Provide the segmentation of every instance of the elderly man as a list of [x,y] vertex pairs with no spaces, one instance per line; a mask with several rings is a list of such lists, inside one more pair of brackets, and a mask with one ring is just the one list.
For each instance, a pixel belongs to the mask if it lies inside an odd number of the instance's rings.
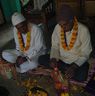
[[57,18],[58,23],[55,27],[54,31],[52,35],[52,44],[50,56],[51,60],[51,66],[54,66],[56,64],[61,71],[62,72],[65,74],[66,78],[72,78],[79,81],[83,81],[86,80],[88,72],[89,64],[88,65],[87,61],[92,50],[91,42],[90,40],[90,36],[88,28],[84,25],[78,22],[77,18],[76,17],[73,12],[71,7],[67,5],[62,5],[59,11]]
[[29,70],[36,68],[38,65],[38,60],[39,56],[45,53],[45,47],[44,43],[41,29],[36,25],[31,23],[27,22],[23,15],[17,12],[15,12],[12,16],[12,23],[14,26],[14,36],[16,47],[16,49],[11,50],[7,50],[3,51],[2,56],[4,59],[11,63],[15,63],[16,65],[17,72],[23,73],[28,71]]
[[[87,61],[92,50],[91,42],[90,40],[90,36],[88,28],[84,25],[78,22],[76,17],[73,12],[71,7],[67,5],[62,5],[58,13],[57,20],[58,24],[55,27],[52,36],[52,43],[50,55],[50,66],[53,68],[57,66],[62,73],[63,73],[65,77],[69,79],[71,78],[78,81],[82,81],[86,80],[88,72],[89,66],[88,62]],[[47,55],[39,58],[39,63],[44,65],[48,67],[47,61],[49,64],[49,56]]]

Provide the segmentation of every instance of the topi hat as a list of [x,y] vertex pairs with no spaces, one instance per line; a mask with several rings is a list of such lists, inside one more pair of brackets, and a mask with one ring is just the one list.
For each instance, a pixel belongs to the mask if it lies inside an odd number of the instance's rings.
[[25,18],[21,13],[15,12],[12,16],[12,23],[14,26],[26,20]]

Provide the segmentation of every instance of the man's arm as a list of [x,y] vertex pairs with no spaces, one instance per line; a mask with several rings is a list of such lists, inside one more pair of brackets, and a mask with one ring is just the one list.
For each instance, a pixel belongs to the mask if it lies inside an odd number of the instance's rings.
[[87,61],[92,50],[91,41],[89,31],[87,28],[82,29],[84,30],[81,29],[82,31],[80,35],[81,47],[80,46],[81,51],[78,57],[78,59],[73,63],[75,63],[79,66],[80,66]]
[[27,54],[27,57],[31,60],[37,56],[39,56],[42,51],[44,48],[42,47],[46,46],[44,44],[42,30],[39,28],[34,26],[33,30],[31,30],[35,32],[33,33],[32,33],[31,37],[33,41],[30,42],[30,44],[31,44]]
[[59,42],[60,44],[58,34],[58,28],[57,27],[59,26],[55,27],[55,28],[52,35],[52,43],[50,55],[50,66],[53,68],[57,66],[57,61],[58,61],[60,56],[59,52],[60,48],[59,50]]
[[15,27],[13,31],[14,31],[14,38],[15,42],[16,50],[20,50],[19,45],[19,43],[17,35],[17,29]]
[[60,56],[59,51],[60,49],[59,48],[60,44],[58,43],[60,43],[58,34],[58,30],[59,26],[56,26],[53,32],[52,37],[52,43],[50,55],[51,60],[52,58],[56,58],[58,61],[59,58],[59,54]]

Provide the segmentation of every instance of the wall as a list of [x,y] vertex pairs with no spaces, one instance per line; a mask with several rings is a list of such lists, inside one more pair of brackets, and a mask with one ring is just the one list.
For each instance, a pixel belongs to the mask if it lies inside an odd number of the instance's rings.
[[34,9],[40,9],[41,11],[42,6],[49,0],[34,0]]
[[85,15],[88,16],[95,16],[95,0],[93,1],[86,1],[85,6]]
[[58,12],[58,8],[63,4],[67,4],[71,6],[75,12],[77,16],[82,16],[80,17],[85,16],[95,16],[95,0],[55,0],[58,2],[56,3],[57,7],[56,8]]

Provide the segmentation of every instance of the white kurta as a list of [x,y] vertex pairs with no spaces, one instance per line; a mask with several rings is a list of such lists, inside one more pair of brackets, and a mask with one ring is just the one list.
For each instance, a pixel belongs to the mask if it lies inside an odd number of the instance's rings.
[[[59,24],[57,24],[52,35],[52,44],[50,58],[55,58],[59,60],[59,59],[65,62],[66,63],[70,64],[74,62],[79,66],[80,66],[85,62],[86,62],[89,57],[90,54],[92,50],[91,42],[90,37],[89,31],[87,27],[80,23],[78,23],[78,33],[76,41],[73,48],[72,49],[68,51],[64,50],[60,44],[61,44],[60,41],[61,40],[60,37],[61,26],[60,28]],[[66,32],[66,34],[67,44],[69,44],[71,39],[72,33],[73,30],[69,31],[71,32]]]
[[[3,51],[2,56],[3,58],[9,62],[14,63],[16,63],[16,60],[19,55],[24,56],[28,57],[27,58],[27,61],[20,65],[19,69],[18,67],[17,70],[18,72],[23,73],[31,69],[33,69],[37,67],[38,65],[38,58],[39,56],[44,54],[45,52],[45,48],[46,50],[44,43],[42,30],[36,25],[32,24],[29,24],[29,27],[31,28],[29,28],[31,32],[31,37],[30,46],[28,50],[26,52],[22,52],[20,49],[19,43],[18,41],[17,30],[18,29],[14,28],[14,36],[16,47],[16,49],[8,50]],[[26,34],[22,34],[23,39],[25,44],[26,44],[26,36],[27,36]]]

